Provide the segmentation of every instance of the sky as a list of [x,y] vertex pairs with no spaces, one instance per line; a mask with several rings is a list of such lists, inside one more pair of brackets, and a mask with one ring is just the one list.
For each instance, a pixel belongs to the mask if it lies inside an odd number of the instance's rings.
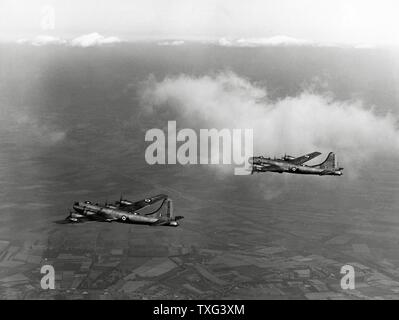
[[[94,32],[107,36],[116,36],[125,40],[146,39],[186,39],[197,40],[227,38],[264,38],[280,35],[326,43],[399,45],[399,2],[394,0],[225,0],[83,0],[62,1],[58,0],[0,0],[0,40],[13,40],[45,34],[65,38],[71,38]],[[43,27],[44,16],[49,12],[47,8],[52,8],[55,17],[53,27]]]

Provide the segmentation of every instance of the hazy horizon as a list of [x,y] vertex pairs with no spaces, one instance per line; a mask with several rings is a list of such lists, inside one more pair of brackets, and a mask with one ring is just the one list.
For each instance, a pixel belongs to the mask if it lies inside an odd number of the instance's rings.
[[254,0],[244,3],[237,1],[187,1],[177,0],[165,2],[160,0],[148,1],[139,0],[133,1],[121,0],[109,2],[92,0],[83,2],[71,1],[67,3],[57,0],[12,1],[7,0],[0,3],[0,40],[14,41],[23,38],[31,38],[42,34],[62,38],[71,38],[95,32],[108,36],[120,37],[125,40],[142,39],[214,39],[225,38],[231,39],[266,38],[280,35],[322,43],[362,44],[375,45],[399,45],[399,25],[396,16],[398,5],[396,1],[388,0],[376,2],[371,0],[321,1],[311,0],[297,1],[287,0],[275,2],[271,0],[263,1]]

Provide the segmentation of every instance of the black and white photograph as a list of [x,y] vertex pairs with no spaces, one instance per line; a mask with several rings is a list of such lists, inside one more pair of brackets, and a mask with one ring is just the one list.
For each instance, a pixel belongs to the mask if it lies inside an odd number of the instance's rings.
[[[190,315],[230,315],[238,319],[248,312],[247,300],[398,300],[399,292],[399,1],[390,0],[112,0],[0,0],[0,300],[117,300],[154,301],[147,315],[186,317]],[[194,301],[193,305],[176,304],[178,300]]]

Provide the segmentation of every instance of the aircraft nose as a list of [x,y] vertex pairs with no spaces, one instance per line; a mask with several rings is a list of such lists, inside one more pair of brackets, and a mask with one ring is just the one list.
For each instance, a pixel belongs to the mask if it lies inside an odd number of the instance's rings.
[[78,204],[74,204],[73,207],[73,209],[77,212],[82,213],[84,210],[85,209]]

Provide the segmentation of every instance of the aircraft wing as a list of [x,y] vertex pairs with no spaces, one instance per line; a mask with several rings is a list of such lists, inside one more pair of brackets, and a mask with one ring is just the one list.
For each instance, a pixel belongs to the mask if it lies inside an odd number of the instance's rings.
[[118,205],[118,209],[121,210],[129,212],[136,211],[153,204],[162,200],[167,200],[168,196],[164,194],[161,194],[151,197],[128,204],[119,203]]
[[157,220],[157,221],[150,224],[150,226],[162,226],[170,222],[162,220]]
[[91,217],[91,218],[86,220],[86,221],[91,220],[103,222],[110,222],[118,220],[117,218],[108,218],[97,214],[92,216]]
[[101,221],[102,221],[101,218],[99,218],[92,216],[92,219],[90,219],[87,217],[86,216],[82,217],[74,217],[70,214],[62,221],[57,222],[61,224],[65,223],[82,223],[87,222],[92,220]]
[[314,158],[322,154],[319,152],[313,152],[293,159],[288,161],[290,163],[298,165],[301,165],[306,162],[309,161]]
[[104,221],[107,222],[111,222],[119,220],[118,218],[105,218]]

